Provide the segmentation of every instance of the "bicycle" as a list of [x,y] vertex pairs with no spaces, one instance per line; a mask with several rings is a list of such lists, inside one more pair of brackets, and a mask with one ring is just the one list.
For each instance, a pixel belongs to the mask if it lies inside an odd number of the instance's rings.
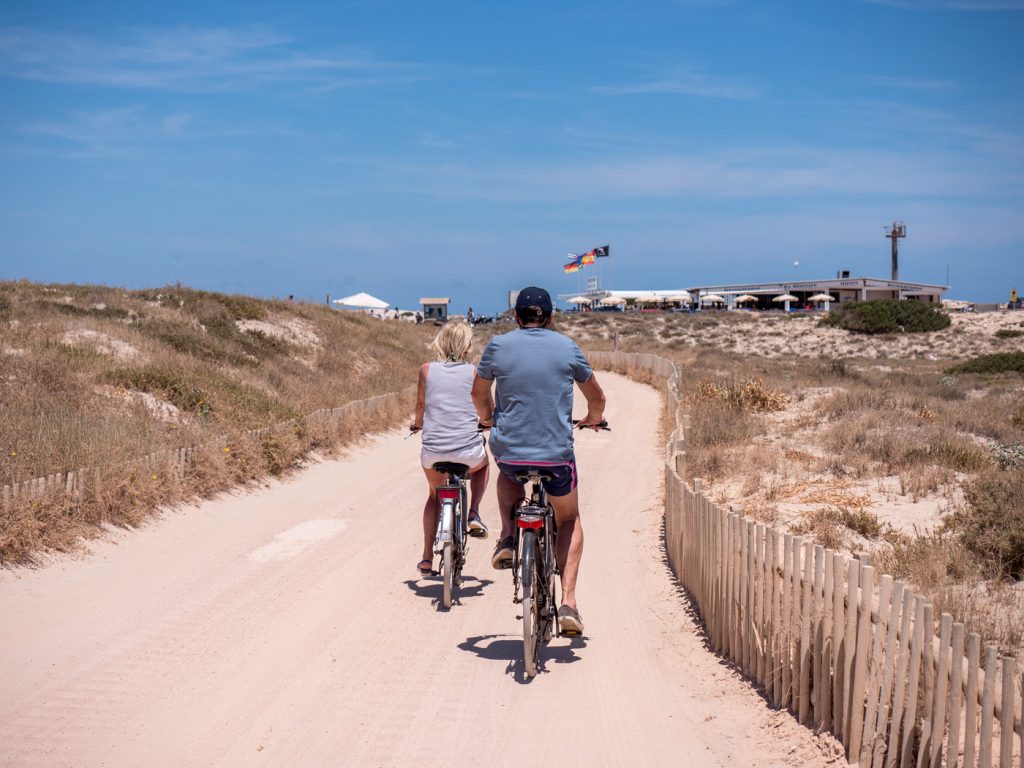
[[447,481],[436,488],[436,500],[438,511],[438,523],[435,538],[435,553],[440,555],[440,569],[443,583],[442,604],[446,609],[450,608],[456,596],[456,591],[461,585],[461,573],[466,560],[467,542],[469,537],[468,522],[468,503],[466,481],[470,469],[468,465],[449,462],[439,462],[432,466],[433,470],[447,475]]
[[[513,532],[513,560],[512,565],[514,585],[513,603],[522,605],[524,670],[527,678],[534,678],[540,667],[540,648],[554,636],[576,637],[580,633],[561,630],[558,624],[554,579],[561,574],[556,558],[557,527],[552,507],[543,488],[543,481],[554,479],[551,471],[542,467],[527,466],[514,474],[515,479],[530,484],[530,498],[512,510]],[[611,431],[604,420],[593,429]]]

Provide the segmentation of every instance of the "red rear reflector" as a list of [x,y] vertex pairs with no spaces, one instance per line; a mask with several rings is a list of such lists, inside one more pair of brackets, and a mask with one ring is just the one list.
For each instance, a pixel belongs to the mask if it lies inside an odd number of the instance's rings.
[[459,492],[457,488],[441,488],[437,490],[437,498],[448,500],[454,500],[458,498]]
[[523,528],[527,528],[536,529],[542,527],[543,523],[542,519],[527,520],[525,519],[518,519],[517,521],[518,527]]

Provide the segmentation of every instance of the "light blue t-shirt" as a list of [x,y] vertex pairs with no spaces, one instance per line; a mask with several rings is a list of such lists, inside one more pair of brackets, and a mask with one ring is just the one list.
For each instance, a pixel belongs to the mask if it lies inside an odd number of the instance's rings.
[[510,462],[563,462],[573,457],[572,407],[575,382],[584,383],[592,377],[592,369],[578,345],[566,336],[545,328],[526,328],[493,337],[484,350],[476,372],[481,378],[495,381],[495,409],[490,444],[496,460]]

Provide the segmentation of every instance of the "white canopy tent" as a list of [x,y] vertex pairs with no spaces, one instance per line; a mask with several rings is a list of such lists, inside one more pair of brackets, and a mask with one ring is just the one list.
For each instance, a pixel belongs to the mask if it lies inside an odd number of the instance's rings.
[[344,298],[335,299],[332,303],[346,308],[355,309],[370,309],[385,310],[389,308],[389,304],[365,292],[361,292]]

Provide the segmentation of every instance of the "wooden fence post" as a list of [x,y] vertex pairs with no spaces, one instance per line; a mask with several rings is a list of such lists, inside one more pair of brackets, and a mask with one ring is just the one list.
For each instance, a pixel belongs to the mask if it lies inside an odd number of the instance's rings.
[[1002,684],[1000,734],[1000,768],[1012,768],[1013,745],[1016,691],[1015,684],[1015,658],[1010,656],[1003,656],[1002,661]]
[[859,759],[861,749],[865,714],[864,705],[868,658],[870,654],[870,640],[874,569],[870,565],[860,568],[860,600],[858,608],[858,625],[854,663],[853,687],[850,700],[850,728],[848,741],[848,755],[851,763]]
[[[862,741],[862,746],[859,752],[859,762],[864,765],[870,765],[875,743],[879,692],[881,684],[883,655],[886,649],[884,644],[890,620],[893,579],[887,574],[882,576],[879,587],[878,622],[875,628],[869,663],[867,693]],[[870,624],[870,600],[868,608]]]
[[800,633],[800,650],[799,719],[801,723],[805,724],[809,723],[811,674],[812,670],[811,657],[811,617],[813,606],[813,576],[814,546],[813,542],[807,542],[803,554],[802,599]]
[[981,710],[981,721],[979,741],[979,768],[992,768],[993,737],[995,690],[998,654],[998,649],[994,646],[987,646],[985,658],[983,692]]
[[932,707],[932,731],[930,755],[930,763],[933,768],[940,768],[946,717],[947,682],[950,664],[950,645],[953,621],[951,614],[943,613],[940,618],[940,639],[936,678],[934,703]]
[[[923,597],[917,596],[915,602],[915,614],[908,682],[908,687],[902,732],[901,762],[902,768],[911,768],[913,764],[912,756],[914,741],[921,667],[922,647],[925,642],[925,633],[924,620],[926,603]],[[930,630],[927,640],[931,644],[931,635]]]

